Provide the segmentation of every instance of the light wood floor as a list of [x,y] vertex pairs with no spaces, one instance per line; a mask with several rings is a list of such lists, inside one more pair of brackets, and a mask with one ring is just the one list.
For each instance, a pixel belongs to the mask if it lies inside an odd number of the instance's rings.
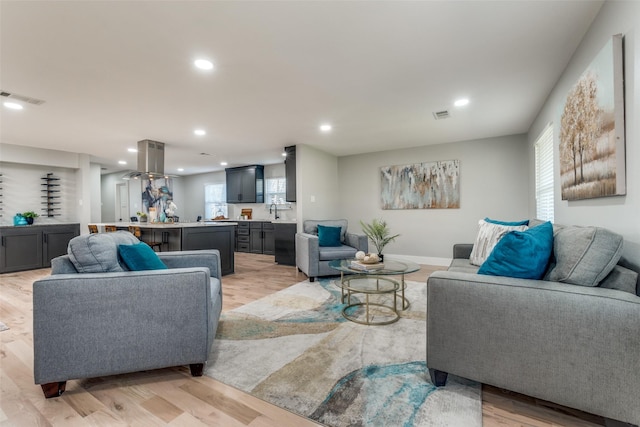
[[[279,426],[312,426],[318,425],[205,376],[192,378],[187,367],[179,367],[108,377],[71,381],[67,382],[67,391],[59,398],[45,400],[40,389],[33,381],[32,300],[32,281],[49,274],[48,268],[33,271],[0,275],[0,319],[11,328],[0,333],[0,426],[42,426],[63,425],[83,426],[94,425],[103,426],[126,425],[149,426],[163,425],[180,426],[251,426],[256,427]],[[560,407],[524,396],[485,386],[483,390],[483,426],[586,426],[605,425],[601,418]],[[305,275],[297,272],[295,268],[275,265],[273,256],[236,253],[236,274],[223,276],[224,310],[230,310],[306,279]],[[408,280],[424,281],[430,273],[440,267],[423,266],[419,272],[411,274]]]

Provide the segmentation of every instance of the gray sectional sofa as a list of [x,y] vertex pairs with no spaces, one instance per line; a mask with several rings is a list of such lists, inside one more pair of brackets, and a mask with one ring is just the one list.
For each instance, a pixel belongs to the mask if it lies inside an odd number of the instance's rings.
[[479,267],[468,262],[473,245],[455,245],[454,258],[448,270],[433,273],[427,280],[427,362],[432,380],[438,386],[445,386],[448,373],[524,394],[627,423],[640,424],[640,291],[637,284],[638,273],[621,266],[622,239],[613,233],[591,227],[566,227],[554,225],[553,255],[543,279],[535,280],[477,274]]
[[222,307],[221,272],[219,251],[210,250],[156,253],[167,269],[136,271],[129,271],[118,256],[117,244],[133,245],[139,241],[127,231],[79,236],[69,243],[69,254],[52,260],[52,275],[35,282],[33,286],[34,371],[35,384],[40,384],[46,397],[56,397],[64,392],[67,380],[110,375],[189,364],[193,376],[201,376],[213,343]]

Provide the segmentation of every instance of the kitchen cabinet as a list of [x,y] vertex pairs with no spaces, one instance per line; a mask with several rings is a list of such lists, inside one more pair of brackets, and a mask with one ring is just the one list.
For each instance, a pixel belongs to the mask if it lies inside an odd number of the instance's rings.
[[229,168],[225,169],[226,173],[226,181],[227,203],[264,203],[264,166],[260,165],[252,165],[243,167]]
[[282,265],[296,266],[295,245],[295,236],[297,229],[297,225],[294,223],[274,223],[274,240],[275,262]]
[[74,237],[79,235],[79,224],[63,224],[59,225],[6,227],[0,227],[0,273],[4,273],[49,267],[53,258],[67,253],[68,242]]
[[285,147],[285,151],[286,155],[285,160],[285,167],[286,189],[286,202],[296,202],[296,146],[291,146]]
[[257,221],[238,221],[236,233],[236,250],[239,252],[246,252],[250,253],[274,255],[274,225],[269,221]]
[[230,274],[234,272],[234,266],[235,260],[234,256],[235,242],[235,233],[233,224],[226,226],[206,226],[188,227],[182,228],[182,235],[181,250],[185,251],[211,249],[218,249],[220,253],[221,271],[222,275]]
[[274,240],[274,224],[270,222],[264,222],[263,225],[263,232],[262,241],[263,239],[262,247],[263,245],[262,254],[275,255]]

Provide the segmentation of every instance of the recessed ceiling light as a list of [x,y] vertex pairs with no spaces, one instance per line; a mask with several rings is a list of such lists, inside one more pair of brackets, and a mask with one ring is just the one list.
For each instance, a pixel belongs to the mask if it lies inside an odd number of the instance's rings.
[[184,168],[179,168],[177,169],[179,172],[183,172],[184,170]]
[[199,59],[195,61],[194,62],[195,66],[198,68],[205,70],[209,70],[213,69],[213,63],[210,61],[203,59]]
[[326,133],[331,131],[332,130],[332,126],[329,124],[321,124],[319,128],[321,131]]
[[229,163],[223,161],[223,162],[220,163],[221,166],[225,166]]
[[196,129],[195,131],[194,129],[194,134],[199,136],[203,136],[206,135],[206,131],[202,129]]
[[139,151],[135,148],[128,148],[128,152],[135,153],[136,153]]
[[464,106],[468,104],[469,104],[469,99],[465,98],[457,100],[454,103],[455,106],[459,107]]
[[128,163],[125,161],[121,160],[117,162],[121,165],[125,165]]
[[20,104],[12,102],[4,102],[4,104],[3,105],[8,108],[18,110],[22,110],[24,107]]

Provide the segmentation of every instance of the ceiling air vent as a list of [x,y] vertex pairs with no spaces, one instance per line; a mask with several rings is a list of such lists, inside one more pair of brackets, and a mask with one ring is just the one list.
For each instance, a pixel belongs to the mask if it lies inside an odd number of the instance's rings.
[[0,96],[11,99],[20,101],[34,105],[40,105],[46,102],[43,100],[38,99],[26,96],[8,92],[6,91],[1,90],[0,92]]
[[438,120],[445,119],[450,117],[449,111],[447,110],[443,110],[441,111],[433,112],[433,115],[436,120]]

